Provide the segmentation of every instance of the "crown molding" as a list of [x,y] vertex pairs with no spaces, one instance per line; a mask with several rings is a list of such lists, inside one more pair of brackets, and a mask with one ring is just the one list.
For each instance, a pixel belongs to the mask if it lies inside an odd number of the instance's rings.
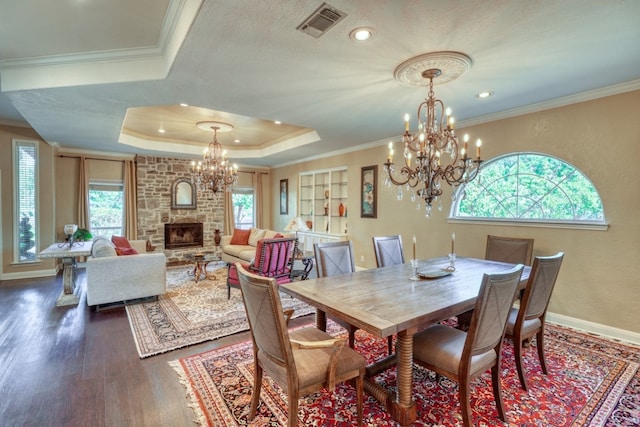
[[482,116],[466,120],[462,120],[456,123],[456,127],[468,127],[504,119],[542,111],[606,97],[633,91],[640,89],[640,79],[587,91],[529,105]]
[[160,37],[156,46],[130,49],[122,49],[66,55],[55,55],[44,57],[0,61],[0,92],[37,89],[150,80],[158,80],[166,78],[181,46],[199,10],[203,0],[171,0],[162,25]]

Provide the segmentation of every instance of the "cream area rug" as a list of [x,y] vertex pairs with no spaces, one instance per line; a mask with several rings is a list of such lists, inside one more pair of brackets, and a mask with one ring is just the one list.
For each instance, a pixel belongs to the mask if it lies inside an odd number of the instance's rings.
[[[239,332],[249,330],[240,290],[231,289],[231,298],[227,299],[226,277],[227,273],[226,266],[212,269],[210,264],[207,278],[202,278],[196,283],[190,274],[192,270],[184,267],[167,269],[167,292],[155,301],[125,306],[133,335],[140,358],[144,358]],[[281,292],[283,309],[294,309],[294,318],[315,312],[314,308]]]

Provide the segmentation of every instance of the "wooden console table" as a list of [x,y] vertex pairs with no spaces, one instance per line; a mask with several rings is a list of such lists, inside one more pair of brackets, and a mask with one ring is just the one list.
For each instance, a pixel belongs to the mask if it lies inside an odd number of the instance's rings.
[[55,243],[39,253],[38,258],[61,258],[63,266],[63,288],[61,293],[57,300],[56,305],[59,306],[78,305],[79,301],[76,286],[76,278],[77,258],[81,256],[90,256],[93,243],[92,240],[87,242],[74,242],[72,246],[68,243]]

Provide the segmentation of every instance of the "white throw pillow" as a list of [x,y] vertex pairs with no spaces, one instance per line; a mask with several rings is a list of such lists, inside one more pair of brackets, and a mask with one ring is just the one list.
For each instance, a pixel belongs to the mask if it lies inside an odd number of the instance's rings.
[[257,242],[262,239],[263,239],[266,232],[266,230],[259,229],[255,228],[251,228],[251,229],[248,241],[249,245],[253,246],[257,246]]
[[98,238],[94,240],[92,248],[92,256],[95,258],[104,257],[117,256],[116,252],[115,247],[111,241],[105,238]]

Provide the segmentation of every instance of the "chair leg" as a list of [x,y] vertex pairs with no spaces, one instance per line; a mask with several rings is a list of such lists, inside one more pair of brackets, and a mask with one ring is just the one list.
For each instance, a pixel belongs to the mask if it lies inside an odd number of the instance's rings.
[[470,401],[469,397],[470,391],[470,382],[471,380],[468,375],[464,375],[459,378],[459,396],[461,412],[464,427],[472,427],[472,423]]
[[388,336],[388,353],[389,355],[393,354],[393,336]]
[[297,427],[298,413],[298,404],[299,396],[297,391],[289,390],[289,398],[288,407],[289,413],[287,425],[289,427]]
[[523,369],[523,358],[522,354],[523,350],[523,342],[518,333],[518,335],[513,336],[514,353],[517,371],[521,385],[522,389],[528,392],[528,387],[525,375]]
[[542,327],[537,333],[536,338],[536,342],[538,354],[542,370],[545,375],[548,374],[544,353],[544,330]]
[[263,372],[262,368],[258,363],[254,363],[254,370],[255,372],[254,377],[253,392],[249,416],[249,420],[251,420],[255,417],[257,410],[259,402],[261,390],[262,380],[262,376]]
[[500,372],[500,357],[497,362],[491,369],[492,373],[492,384],[494,396],[499,417],[503,422],[507,422],[506,421],[503,402],[501,391]]
[[356,380],[356,385],[357,407],[357,423],[358,427],[362,426],[363,416],[363,401],[364,379],[364,369],[360,374],[360,375]]

